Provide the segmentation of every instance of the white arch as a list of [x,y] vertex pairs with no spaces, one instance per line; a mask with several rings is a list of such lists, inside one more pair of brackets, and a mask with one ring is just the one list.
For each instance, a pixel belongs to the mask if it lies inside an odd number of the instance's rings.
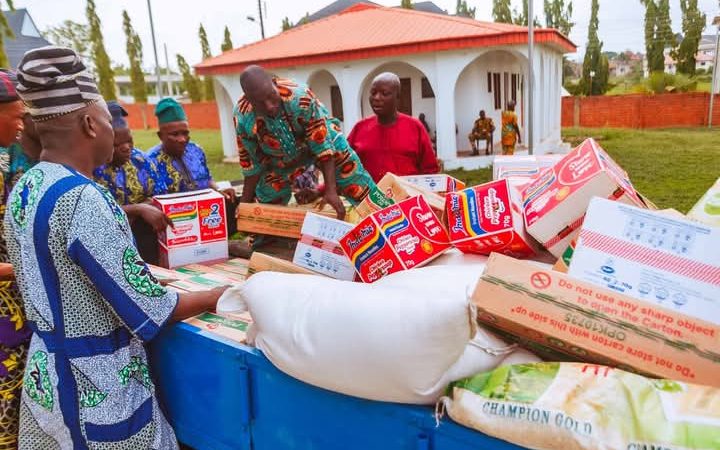
[[[339,119],[343,122],[344,118],[342,103],[343,92],[338,80],[330,69],[317,69],[310,74],[307,79],[307,85],[315,94],[326,107],[331,114]],[[336,86],[340,93],[340,104],[335,107],[332,102],[332,86]]]

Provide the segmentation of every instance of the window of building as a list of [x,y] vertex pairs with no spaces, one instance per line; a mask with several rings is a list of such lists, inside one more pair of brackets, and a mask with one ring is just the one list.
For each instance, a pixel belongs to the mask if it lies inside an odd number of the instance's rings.
[[495,110],[499,110],[502,109],[502,103],[501,80],[501,73],[492,73],[493,84],[493,88],[494,106]]
[[435,98],[435,95],[431,85],[426,77],[422,77],[424,78],[421,78],[421,94],[422,98]]
[[330,87],[331,101],[331,114],[340,121],[344,121],[344,113],[343,108],[342,97],[341,92],[338,86],[334,85]]

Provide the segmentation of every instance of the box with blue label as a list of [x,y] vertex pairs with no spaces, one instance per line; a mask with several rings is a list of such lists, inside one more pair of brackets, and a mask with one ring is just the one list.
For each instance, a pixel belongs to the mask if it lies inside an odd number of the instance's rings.
[[305,218],[301,231],[301,237],[294,254],[293,263],[317,273],[341,280],[352,281],[355,276],[355,270],[352,264],[343,251],[339,244],[340,239],[354,228],[353,224],[308,212]]
[[591,202],[567,272],[571,276],[680,313],[720,325],[720,228],[708,226],[684,219],[595,197]]

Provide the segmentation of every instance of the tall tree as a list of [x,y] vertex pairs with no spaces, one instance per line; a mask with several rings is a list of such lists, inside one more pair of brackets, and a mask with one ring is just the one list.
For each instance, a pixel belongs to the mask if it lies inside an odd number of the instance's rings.
[[105,100],[117,100],[115,81],[110,59],[104,46],[104,41],[101,28],[102,28],[101,22],[97,14],[94,0],[87,0],[86,14],[89,25],[89,31],[91,47],[91,51],[95,64],[95,74],[97,78],[98,85],[98,89]]
[[673,52],[675,45],[675,38],[672,31],[671,25],[669,0],[641,0],[646,9],[645,20],[645,35],[646,55],[649,72],[664,72],[664,67],[665,49],[668,48]]
[[682,15],[682,30],[683,38],[673,55],[677,62],[677,70],[681,73],[691,76],[695,76],[696,66],[696,56],[706,23],[707,16],[698,10],[698,0],[680,0]]
[[[5,50],[4,43],[5,38],[15,38],[14,34],[7,21],[7,19],[2,11],[2,0],[0,0],[0,67],[9,67],[9,61]],[[12,0],[6,0],[6,2],[10,11],[14,11],[14,5]]]
[[474,19],[476,14],[476,7],[469,8],[466,0],[457,0],[456,7],[456,15],[461,17],[465,17]]
[[545,0],[544,4],[544,8],[546,23],[546,27],[556,29],[566,36],[568,37],[574,25],[572,21],[572,1],[570,0],[565,5],[565,0]]
[[414,9],[413,2],[412,0],[401,0],[401,8],[410,9]]
[[[201,45],[202,52],[202,56],[203,60],[210,58],[212,56],[206,32],[203,25],[201,23],[198,32]],[[213,80],[211,76],[205,76],[204,79],[203,86],[204,96],[205,100],[211,101],[215,99]]]
[[286,31],[292,28],[293,28],[293,26],[288,17],[284,17],[282,21],[282,31]]
[[91,43],[89,30],[87,25],[68,20],[64,20],[61,24],[46,30],[44,34],[47,39],[56,45],[71,48],[86,61],[87,64],[94,66],[94,62],[90,53]]
[[144,72],[142,67],[143,55],[142,41],[134,29],[127,11],[123,11],[123,27],[126,37],[126,51],[128,56],[130,67],[131,89],[133,97],[136,103],[147,103],[148,98]]
[[228,51],[233,49],[233,44],[231,38],[230,32],[228,26],[225,26],[224,33],[224,38],[223,42],[221,46],[221,51],[224,52]]
[[202,101],[202,90],[200,81],[193,74],[191,68],[183,56],[177,53],[176,57],[178,66],[183,79],[183,84],[192,102],[197,102]]
[[[529,24],[528,20],[529,12],[528,0],[523,0],[522,5],[522,11],[519,11],[516,9],[513,10],[513,18],[512,23],[515,23],[517,25],[528,26]],[[541,26],[540,22],[537,19],[537,17],[534,17],[534,26],[537,27]]]
[[606,93],[609,74],[607,57],[602,52],[603,43],[599,39],[598,35],[599,21],[598,17],[599,5],[599,0],[592,0],[590,21],[588,29],[588,42],[583,63],[583,71],[580,89],[583,94],[588,95],[600,95]]
[[507,23],[513,23],[513,20],[511,8],[511,4],[510,0],[493,0],[493,8],[492,13],[494,22]]
[[306,12],[306,15],[298,21],[298,23],[294,26],[299,26],[304,25],[310,23],[310,16],[308,12]]

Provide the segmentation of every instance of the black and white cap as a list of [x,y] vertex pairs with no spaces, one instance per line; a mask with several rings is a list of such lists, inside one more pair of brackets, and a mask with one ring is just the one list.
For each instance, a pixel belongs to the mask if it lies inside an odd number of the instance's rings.
[[92,75],[87,69],[80,57],[72,49],[54,46],[48,46],[28,51],[24,56],[18,68],[17,76],[18,80],[17,91],[35,121],[44,121],[76,111],[89,105],[103,100]]

